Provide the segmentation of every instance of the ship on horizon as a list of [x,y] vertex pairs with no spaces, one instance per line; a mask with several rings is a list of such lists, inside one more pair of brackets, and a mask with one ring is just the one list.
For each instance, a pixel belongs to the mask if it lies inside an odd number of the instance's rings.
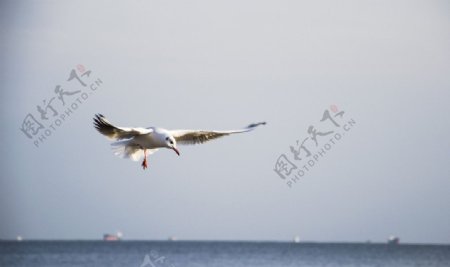
[[387,243],[391,245],[398,245],[400,241],[400,238],[396,236],[392,235],[388,238],[388,239]]
[[103,236],[103,240],[106,241],[120,241],[122,238],[123,234],[119,231],[115,234],[104,234]]

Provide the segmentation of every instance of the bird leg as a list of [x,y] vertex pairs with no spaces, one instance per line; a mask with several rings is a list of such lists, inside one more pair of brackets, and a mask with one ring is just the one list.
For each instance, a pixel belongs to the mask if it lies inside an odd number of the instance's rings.
[[146,149],[144,149],[144,159],[141,166],[142,166],[144,170],[148,167],[147,162],[147,156]]

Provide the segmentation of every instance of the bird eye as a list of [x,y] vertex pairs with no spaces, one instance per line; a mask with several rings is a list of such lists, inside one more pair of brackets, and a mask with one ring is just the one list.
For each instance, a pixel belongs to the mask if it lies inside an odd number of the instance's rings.
[[169,140],[169,137],[166,137],[165,139],[166,141]]

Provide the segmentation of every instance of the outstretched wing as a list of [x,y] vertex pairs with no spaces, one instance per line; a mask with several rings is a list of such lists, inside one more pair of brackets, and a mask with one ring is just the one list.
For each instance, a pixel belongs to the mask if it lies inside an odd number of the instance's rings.
[[267,122],[258,122],[260,123],[249,124],[246,128],[238,130],[218,131],[194,130],[175,130],[169,131],[170,133],[175,139],[178,144],[188,145],[201,144],[205,142],[225,136],[232,134],[239,133],[247,132],[251,131],[260,125],[265,125]]
[[117,140],[128,139],[139,135],[151,133],[154,130],[150,128],[141,128],[139,127],[135,128],[117,127],[111,124],[104,116],[100,114],[96,114],[94,118],[94,126],[100,133],[113,140]]

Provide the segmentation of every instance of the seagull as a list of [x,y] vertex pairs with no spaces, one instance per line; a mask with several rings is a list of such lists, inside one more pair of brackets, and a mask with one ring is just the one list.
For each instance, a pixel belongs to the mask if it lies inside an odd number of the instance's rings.
[[253,123],[242,129],[236,130],[219,131],[211,130],[171,130],[155,127],[150,127],[146,128],[140,127],[118,127],[109,122],[102,114],[96,114],[94,118],[94,127],[102,134],[111,140],[116,141],[110,144],[114,150],[114,154],[123,158],[128,158],[137,161],[143,159],[141,166],[144,170],[148,167],[147,156],[154,153],[160,148],[165,148],[173,150],[179,156],[181,156],[176,144],[189,145],[201,144],[214,139],[232,134],[248,132],[253,130],[260,125],[265,125],[266,122]]

